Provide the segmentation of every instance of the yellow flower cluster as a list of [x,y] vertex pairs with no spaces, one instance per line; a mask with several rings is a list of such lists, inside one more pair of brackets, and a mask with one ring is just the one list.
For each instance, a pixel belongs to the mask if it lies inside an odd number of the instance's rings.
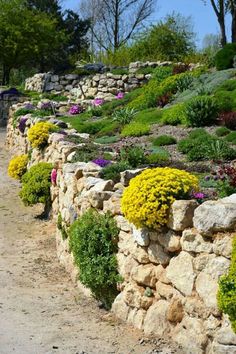
[[38,148],[40,149],[46,146],[48,140],[49,134],[50,131],[54,131],[56,128],[57,127],[53,124],[48,122],[38,122],[29,129],[27,135],[30,142],[33,148]]
[[132,179],[129,186],[125,189],[121,203],[122,212],[127,219],[137,227],[146,227],[155,229],[159,228],[167,223],[169,209],[172,203],[177,199],[183,199],[187,198],[192,189],[197,190],[198,188],[198,178],[187,172],[172,168],[165,167],[165,168],[146,169],[139,175]]
[[26,155],[21,155],[17,156],[14,156],[9,163],[8,170],[8,175],[13,178],[19,180],[20,180],[23,175],[27,170],[28,156]]

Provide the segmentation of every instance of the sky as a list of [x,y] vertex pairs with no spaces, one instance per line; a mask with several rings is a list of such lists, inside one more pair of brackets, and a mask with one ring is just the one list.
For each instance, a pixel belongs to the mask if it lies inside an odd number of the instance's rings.
[[[156,10],[154,14],[151,19],[153,23],[158,20],[164,17],[168,14],[174,12],[172,11],[178,12],[186,16],[191,16],[193,20],[194,25],[194,29],[197,34],[197,43],[198,47],[202,47],[202,40],[206,34],[215,33],[215,34],[219,32],[218,25],[215,15],[212,8],[210,4],[210,0],[207,0],[207,5],[205,6],[201,0],[157,0],[157,5]],[[79,5],[79,0],[64,0],[64,8],[71,8],[78,11]],[[228,34],[230,30],[229,23],[227,26]]]

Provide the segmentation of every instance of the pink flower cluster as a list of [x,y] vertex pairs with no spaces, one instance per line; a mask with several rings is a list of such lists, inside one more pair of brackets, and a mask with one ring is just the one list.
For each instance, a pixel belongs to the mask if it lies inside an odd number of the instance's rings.
[[98,107],[99,107],[104,103],[104,99],[100,98],[95,98],[93,102],[93,106]]
[[54,185],[56,185],[57,177],[57,171],[54,167],[54,169],[52,169],[51,176],[51,183]]

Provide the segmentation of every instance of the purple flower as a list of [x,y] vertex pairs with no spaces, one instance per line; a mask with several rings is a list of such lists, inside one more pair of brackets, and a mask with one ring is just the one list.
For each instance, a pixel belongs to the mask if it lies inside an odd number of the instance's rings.
[[110,164],[111,164],[111,161],[107,160],[100,158],[102,159],[96,159],[91,162],[93,162],[99,166],[101,167],[105,167]]
[[205,181],[209,181],[211,178],[211,176],[207,175],[209,176],[205,176],[204,180],[205,178]]
[[57,175],[57,171],[54,167],[54,169],[52,169],[51,176],[51,183],[54,185],[56,185]]
[[32,104],[30,103],[28,103],[24,105],[24,108],[30,110],[34,110],[35,108],[36,107]]
[[101,106],[104,102],[104,99],[100,98],[95,98],[93,102],[93,106],[97,107]]
[[74,105],[70,108],[69,113],[69,114],[74,115],[79,114],[83,112],[83,107],[79,105]]
[[41,110],[51,110],[52,108],[52,103],[50,102],[43,102],[41,105]]
[[122,92],[118,92],[116,96],[116,99],[123,99],[124,97],[124,93]]
[[20,121],[19,122],[18,128],[21,133],[23,134],[25,130],[26,126],[26,123],[28,118],[26,117],[21,117]]

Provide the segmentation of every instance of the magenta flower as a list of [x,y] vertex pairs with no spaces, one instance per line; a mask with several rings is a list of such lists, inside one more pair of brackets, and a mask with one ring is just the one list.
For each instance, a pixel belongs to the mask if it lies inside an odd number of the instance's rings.
[[193,198],[197,200],[198,203],[202,203],[207,196],[205,193],[199,192],[193,192],[192,195]]
[[124,93],[122,92],[118,92],[116,96],[116,99],[123,99],[124,97]]
[[57,171],[54,167],[54,169],[52,169],[51,176],[51,183],[54,185],[56,185],[57,175]]
[[26,124],[28,118],[23,116],[22,118],[21,116],[18,127],[19,131],[23,134],[25,132]]
[[82,106],[78,105],[74,105],[70,108],[69,113],[69,114],[74,115],[75,115],[79,114],[83,112],[83,110]]
[[93,102],[93,106],[98,107],[99,107],[104,103],[104,99],[100,98],[95,98]]

